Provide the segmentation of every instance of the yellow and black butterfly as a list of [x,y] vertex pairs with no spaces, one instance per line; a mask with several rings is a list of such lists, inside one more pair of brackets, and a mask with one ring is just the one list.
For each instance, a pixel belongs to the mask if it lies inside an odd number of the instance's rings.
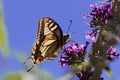
[[[38,23],[38,27],[37,38],[35,43],[32,49],[31,56],[26,60],[30,59],[32,60],[34,64],[31,68],[26,71],[30,71],[34,66],[35,65],[38,65],[41,61],[46,60],[54,60],[58,55],[62,49],[63,45],[65,45],[67,42],[69,38],[69,34],[63,34],[63,33],[60,27],[53,19],[46,17],[45,18],[41,18]],[[25,62],[24,63],[25,65]]]

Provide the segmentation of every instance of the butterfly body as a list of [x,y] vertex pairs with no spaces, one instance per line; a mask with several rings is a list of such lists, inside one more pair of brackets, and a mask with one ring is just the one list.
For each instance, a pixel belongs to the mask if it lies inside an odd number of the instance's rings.
[[31,59],[32,60],[34,64],[38,65],[41,61],[46,60],[54,60],[58,55],[62,49],[63,45],[65,45],[67,43],[69,36],[68,34],[63,34],[62,30],[61,29],[57,23],[52,19],[47,17],[43,18],[41,18],[38,23],[38,27],[37,38],[35,43],[32,49],[31,56],[27,59]]

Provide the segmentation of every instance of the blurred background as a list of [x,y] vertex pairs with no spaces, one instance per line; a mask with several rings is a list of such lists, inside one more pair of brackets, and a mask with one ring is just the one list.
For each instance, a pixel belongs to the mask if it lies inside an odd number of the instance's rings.
[[[85,44],[86,39],[85,38],[85,32],[87,31],[91,31],[90,27],[86,24],[84,19],[83,18],[84,14],[91,11],[90,7],[89,6],[90,4],[94,4],[95,2],[99,3],[103,0],[54,0],[0,0],[0,80],[55,80],[65,76],[65,75],[71,71],[68,67],[62,67],[59,62],[60,55],[53,61],[45,61],[38,65],[38,67],[35,67],[31,72],[27,73],[26,70],[26,66],[22,64],[30,55],[31,54],[31,50],[35,41],[36,37],[38,20],[41,18],[45,17],[49,17],[55,20],[60,26],[63,31],[63,33],[67,33],[67,30],[70,23],[70,19],[72,20],[72,24],[69,31],[69,34],[71,34],[71,39],[76,41],[80,44]],[[113,79],[116,80],[120,80],[120,68],[119,70],[120,64],[120,59],[118,59],[112,63],[110,63],[110,67],[113,74]],[[111,80],[104,71],[103,72],[102,76],[103,76],[105,80]],[[76,75],[69,80],[75,80],[77,79]],[[117,52],[120,52],[120,46],[117,46]]]

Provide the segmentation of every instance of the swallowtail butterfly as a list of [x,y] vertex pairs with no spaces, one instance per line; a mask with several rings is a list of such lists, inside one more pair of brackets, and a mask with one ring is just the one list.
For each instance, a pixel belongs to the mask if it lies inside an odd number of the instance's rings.
[[[62,49],[63,45],[65,45],[67,42],[69,38],[69,35],[67,34],[63,34],[63,33],[60,27],[53,19],[46,17],[45,18],[41,18],[38,23],[38,27],[37,38],[35,43],[32,49],[31,56],[26,60],[31,59],[33,61],[34,65],[29,69],[26,71],[30,71],[34,66],[39,64],[41,61],[46,60],[54,60],[58,55]],[[24,63],[25,65],[25,62]]]

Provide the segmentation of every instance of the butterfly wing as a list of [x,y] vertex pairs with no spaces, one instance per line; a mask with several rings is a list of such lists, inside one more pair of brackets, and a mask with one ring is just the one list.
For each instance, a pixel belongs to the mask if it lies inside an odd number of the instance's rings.
[[49,26],[47,27],[46,28],[44,32],[45,36],[45,38],[42,44],[41,43],[40,51],[43,53],[40,55],[44,56],[44,59],[50,60],[54,60],[57,56],[62,48],[61,44],[62,46],[62,41],[63,33],[61,29],[57,23],[51,19],[50,18],[46,18],[49,19],[49,24],[48,22]]

